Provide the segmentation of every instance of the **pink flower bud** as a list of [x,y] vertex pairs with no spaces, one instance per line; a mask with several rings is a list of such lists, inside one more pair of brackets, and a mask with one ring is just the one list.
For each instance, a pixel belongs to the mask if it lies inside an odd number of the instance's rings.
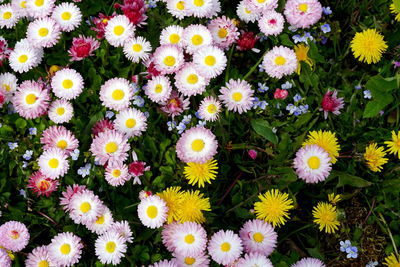
[[274,93],[274,98],[276,99],[280,99],[284,100],[288,95],[288,91],[286,90],[280,89],[278,87]]
[[254,160],[255,160],[257,156],[257,152],[256,151],[252,149],[253,150],[249,150],[248,153],[249,157],[253,159]]

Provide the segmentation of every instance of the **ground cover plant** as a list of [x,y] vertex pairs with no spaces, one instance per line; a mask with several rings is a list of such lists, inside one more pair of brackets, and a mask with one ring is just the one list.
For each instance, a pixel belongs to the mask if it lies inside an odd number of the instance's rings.
[[0,266],[152,266],[156,267],[207,266],[275,266],[279,267],[364,266],[400,267],[400,200],[400,128],[400,0],[366,0],[248,0],[236,1],[214,0],[126,0],[104,1],[6,0],[0,2]]

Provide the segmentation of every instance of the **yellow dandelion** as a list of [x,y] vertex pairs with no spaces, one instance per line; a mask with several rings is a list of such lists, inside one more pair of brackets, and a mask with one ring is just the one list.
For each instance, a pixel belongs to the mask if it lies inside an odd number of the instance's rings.
[[385,262],[383,264],[389,267],[400,267],[400,262],[394,254],[392,253],[391,255],[385,258]]
[[398,154],[397,155],[400,160],[400,133],[399,131],[396,135],[395,131],[392,131],[392,141],[385,141],[384,143],[388,146],[388,150],[389,154],[394,154],[394,155]]
[[337,230],[340,223],[337,219],[337,212],[336,207],[329,203],[323,202],[319,202],[315,208],[314,206],[312,213],[314,218],[313,222],[319,225],[319,230],[323,232],[324,228],[326,233],[333,233]]
[[380,62],[382,54],[386,51],[387,47],[386,43],[383,38],[383,35],[379,34],[375,29],[368,29],[361,32],[356,33],[351,43],[351,49],[355,58],[362,62],[366,62],[368,64]]
[[386,153],[383,148],[384,147],[377,147],[377,143],[371,143],[366,149],[365,153],[364,154],[364,158],[366,161],[366,163],[370,170],[374,172],[379,172],[381,171],[383,167],[382,166],[388,162],[388,158],[384,158],[386,154]]
[[336,195],[335,193],[332,193],[328,195],[328,199],[329,201],[332,205],[336,205],[340,200],[341,202],[341,196],[340,194]]
[[184,192],[180,191],[181,187],[178,186],[174,187],[170,187],[159,193],[156,194],[167,203],[168,211],[167,223],[169,224],[173,222],[178,220],[178,211],[183,200],[183,196]]
[[292,199],[289,199],[289,195],[286,193],[281,193],[278,189],[274,189],[267,191],[264,195],[262,194],[258,195],[261,202],[257,202],[254,204],[254,208],[256,215],[256,217],[272,224],[274,226],[272,227],[284,225],[286,221],[286,217],[288,220],[289,218],[288,210],[293,209],[293,203]]
[[324,131],[320,130],[318,131],[313,131],[309,133],[308,138],[307,140],[303,142],[302,146],[311,145],[317,145],[324,149],[329,155],[331,158],[331,162],[334,164],[337,160],[338,155],[339,157],[340,146],[338,143],[335,133],[333,133],[329,131]]
[[390,6],[391,13],[395,14],[396,15],[395,19],[398,21],[400,21],[400,2],[395,0],[393,0],[393,2]]
[[296,70],[297,74],[300,74],[301,70],[301,61],[305,62],[306,63],[312,68],[313,66],[313,62],[308,56],[309,46],[307,46],[303,44],[299,44],[294,47],[295,53],[298,61],[298,65]]
[[211,184],[211,180],[214,180],[216,176],[218,167],[217,165],[217,161],[213,159],[210,160],[203,164],[191,162],[187,163],[187,164],[184,169],[184,174],[187,180],[189,180],[189,184],[192,185],[198,184],[198,187],[204,187],[206,182],[210,184]]
[[197,191],[186,191],[182,196],[182,202],[179,206],[178,213],[178,221],[182,223],[189,221],[192,222],[201,223],[205,222],[205,218],[202,211],[211,211],[211,206],[208,198],[204,198],[200,191],[196,190]]

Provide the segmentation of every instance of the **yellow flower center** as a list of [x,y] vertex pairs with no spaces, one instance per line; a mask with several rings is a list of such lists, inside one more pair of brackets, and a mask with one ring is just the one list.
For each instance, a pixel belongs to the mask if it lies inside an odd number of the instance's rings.
[[190,74],[187,78],[187,82],[190,84],[196,84],[198,81],[198,75],[194,74]]
[[161,84],[157,84],[155,87],[155,92],[157,93],[161,93],[163,88]]
[[22,8],[26,8],[26,1],[22,1],[20,4],[21,9]]
[[40,28],[38,34],[40,35],[38,36],[45,37],[48,35],[49,31],[47,28]]
[[184,261],[186,265],[192,265],[196,262],[195,258],[190,257],[186,257]]
[[242,93],[238,92],[236,92],[232,94],[232,98],[235,102],[239,102],[241,101],[243,97]]
[[10,235],[12,239],[18,239],[20,236],[19,232],[15,230],[13,230],[12,232],[11,230],[11,235]]
[[124,91],[120,89],[115,89],[117,90],[114,90],[112,94],[112,98],[117,101],[121,100],[123,99],[125,95]]
[[229,252],[231,248],[231,246],[228,242],[224,242],[220,247],[223,252]]
[[257,0],[257,2],[261,4],[265,2],[267,0]]
[[205,145],[204,141],[200,139],[197,139],[193,141],[191,145],[193,151],[198,152],[202,151]]
[[107,153],[113,153],[117,151],[118,149],[118,145],[114,142],[110,142],[106,144],[105,149]]
[[304,3],[303,3],[299,5],[298,6],[298,10],[302,12],[307,12],[308,8],[308,5]]
[[194,5],[198,7],[200,7],[204,5],[204,0],[194,0]]
[[280,56],[279,56],[275,58],[275,64],[280,66],[285,64],[286,63],[286,59],[284,57]]
[[61,18],[64,20],[70,20],[72,16],[72,14],[70,12],[66,11],[67,12],[63,12],[61,15]]
[[253,238],[255,242],[259,243],[263,242],[264,238],[264,237],[261,233],[257,232],[258,233],[253,234]]
[[106,251],[109,253],[113,253],[115,251],[116,247],[116,243],[112,241],[110,241],[106,243]]
[[317,156],[313,156],[309,158],[308,161],[308,166],[312,169],[318,169],[320,166],[320,160]]
[[176,60],[175,59],[173,56],[168,56],[164,58],[164,64],[170,67],[175,65]]
[[35,94],[28,94],[25,99],[27,104],[31,105],[36,103],[37,98]]
[[112,175],[116,178],[117,178],[121,175],[121,171],[118,169],[116,169],[112,171]]
[[221,38],[225,38],[228,34],[228,31],[224,28],[220,28],[218,32],[218,36]]
[[11,86],[7,84],[4,84],[2,85],[5,90],[5,91],[9,92],[11,90]]
[[118,36],[121,36],[124,32],[125,30],[123,26],[119,25],[118,25],[114,27],[114,34]]
[[60,148],[60,149],[64,149],[67,148],[68,144],[65,140],[61,140],[57,142],[56,146]]
[[209,106],[208,104],[207,110],[209,113],[214,114],[217,110],[217,109],[216,105],[212,104],[210,104]]
[[208,66],[214,66],[216,62],[216,58],[214,56],[210,55],[208,56],[206,56],[205,59],[205,64]]
[[66,244],[64,244],[60,247],[60,251],[63,255],[67,255],[69,254],[71,250],[71,246],[70,245],[65,243]]
[[179,10],[184,10],[185,9],[184,2],[183,1],[179,1],[178,3],[177,1],[176,8]]
[[80,211],[84,213],[86,213],[90,211],[91,209],[91,204],[88,202],[83,202],[80,207]]
[[34,3],[35,5],[39,7],[43,6],[44,2],[44,0],[36,0]]
[[12,17],[12,13],[8,11],[6,12],[4,12],[3,17],[3,18],[7,20],[11,18]]
[[20,63],[24,63],[28,60],[28,56],[26,55],[21,55],[18,59],[18,60]]
[[132,47],[132,49],[134,52],[138,52],[137,53],[142,51],[142,45],[138,44],[134,44]]
[[195,240],[194,236],[191,234],[189,234],[185,236],[185,242],[189,244],[192,244]]
[[247,14],[251,14],[252,12],[252,11],[246,8],[244,9]]
[[195,35],[191,38],[192,44],[197,46],[202,44],[203,42],[203,37],[200,35],[197,34]]
[[56,109],[56,113],[60,116],[62,116],[65,112],[65,108],[64,107],[60,107]]
[[72,88],[73,84],[73,81],[69,79],[65,79],[62,83],[62,85],[64,89],[68,89]]
[[131,118],[129,119],[127,119],[125,123],[125,124],[127,128],[131,128],[135,127],[136,123],[136,120]]
[[146,212],[148,217],[152,219],[156,218],[158,214],[158,210],[156,206],[152,205],[148,207]]
[[169,38],[170,43],[175,44],[179,43],[180,39],[180,36],[178,34],[174,33],[170,35]]
[[42,260],[38,263],[38,267],[49,267],[49,265],[48,261],[44,260]]
[[95,223],[100,225],[104,224],[105,220],[105,219],[104,215],[100,215],[102,216],[98,217],[96,221],[95,222]]
[[48,163],[49,167],[55,169],[59,166],[59,162],[58,159],[54,158],[53,158],[51,159],[50,159]]

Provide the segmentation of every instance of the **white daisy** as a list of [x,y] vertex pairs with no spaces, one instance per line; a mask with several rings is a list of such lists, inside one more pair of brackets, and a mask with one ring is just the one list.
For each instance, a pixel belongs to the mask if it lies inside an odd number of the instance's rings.
[[171,44],[176,45],[183,46],[182,39],[183,31],[184,31],[183,27],[176,25],[172,25],[163,29],[160,36],[160,44],[162,45]]
[[32,22],[28,25],[27,34],[27,38],[31,45],[38,47],[46,47],[48,48],[54,46],[58,41],[61,35],[60,29],[56,21],[50,18],[39,18]]
[[204,46],[196,51],[193,56],[193,61],[197,69],[200,74],[207,78],[214,78],[221,74],[225,69],[227,61],[225,54],[221,49],[214,46]]
[[206,121],[214,121],[218,120],[219,116],[219,114],[221,111],[221,103],[215,98],[211,96],[204,98],[201,102],[199,107],[199,111],[198,111],[201,118],[202,119]]
[[47,16],[51,13],[54,8],[54,6],[55,0],[26,0],[26,6],[28,11],[28,15],[34,18],[43,18]]
[[56,99],[58,100],[53,101],[50,106],[48,111],[48,115],[51,121],[52,121],[58,124],[69,122],[73,116],[73,107],[71,103],[65,100],[60,99]]
[[202,253],[205,249],[207,241],[207,234],[203,227],[199,224],[192,222],[186,222],[178,225],[171,234],[171,238],[172,242],[176,248],[175,251],[178,254],[190,256],[194,256]]
[[95,253],[102,264],[111,264],[115,265],[120,263],[122,257],[124,257],[124,253],[126,252],[127,246],[124,239],[117,234],[115,231],[110,231],[98,237],[95,243]]
[[117,114],[115,119],[114,124],[115,129],[125,134],[129,137],[141,136],[143,131],[145,131],[147,127],[147,122],[146,124],[147,119],[143,112],[134,108],[129,108],[122,111],[118,114]]
[[278,0],[246,0],[249,7],[253,12],[258,12],[263,13],[267,11],[276,9],[278,5]]
[[204,254],[204,252],[203,252],[196,255],[189,256],[177,253],[172,253],[175,258],[171,259],[180,267],[208,267],[209,265],[210,259],[209,261],[209,256]]
[[105,37],[108,42],[113,46],[117,47],[122,46],[128,40],[133,37],[135,29],[135,27],[125,15],[117,15],[109,20],[107,25],[105,28]]
[[6,102],[8,102],[10,101],[13,94],[16,90],[18,85],[17,83],[18,81],[15,75],[11,73],[7,72],[5,73],[1,73],[0,76],[0,91],[4,92],[6,96]]
[[138,214],[139,218],[143,225],[149,228],[155,229],[161,227],[164,223],[166,221],[167,217],[168,208],[164,200],[159,197],[155,195],[153,195],[141,200],[138,206]]
[[16,46],[12,52],[10,53],[9,60],[9,64],[12,69],[16,72],[22,73],[28,71],[39,64],[41,60],[41,58],[36,49],[32,47],[22,46]]
[[132,232],[128,222],[124,220],[125,221],[122,221],[114,222],[111,228],[111,231],[114,231],[118,233],[126,242],[131,243],[133,242]]
[[96,219],[90,222],[86,222],[85,225],[90,231],[99,235],[104,233],[110,229],[114,222],[112,213],[111,212],[108,207],[103,206],[103,210],[100,213]]
[[153,56],[154,62],[156,69],[162,73],[163,74],[170,74],[180,69],[180,68],[184,63],[184,57],[182,49],[179,46],[175,45],[163,45],[159,47],[158,47],[154,53]]
[[82,76],[76,70],[72,69],[65,68],[56,72],[51,81],[51,85],[53,93],[58,97],[67,100],[75,99],[80,95],[84,87],[84,82]]
[[187,53],[192,54],[198,49],[207,45],[211,45],[213,41],[212,35],[211,34],[207,27],[197,24],[193,24],[195,25],[191,25],[184,29],[182,39],[183,37],[183,43]]
[[127,165],[126,165],[121,162],[111,162],[111,163],[107,165],[107,167],[105,171],[105,178],[108,183],[113,186],[117,186],[124,185],[126,181],[128,181],[131,177],[129,173]]
[[101,86],[100,93],[100,99],[105,107],[119,111],[120,111],[128,107],[133,96],[133,91],[129,84],[129,81],[123,78],[112,78],[106,82]]
[[64,232],[59,234],[53,238],[48,246],[48,251],[51,259],[57,262],[57,266],[71,266],[79,262],[81,255],[83,246],[80,238],[72,233],[68,232]]
[[11,4],[3,4],[5,5],[0,5],[0,28],[7,28],[9,29],[15,26],[18,21],[19,17],[19,14],[14,9]]
[[255,219],[246,222],[240,230],[239,234],[242,240],[244,247],[244,251],[248,253],[259,253],[263,255],[268,256],[273,252],[277,244],[277,240],[278,236],[273,227],[268,223],[262,220]]
[[149,42],[144,38],[140,36],[130,39],[124,44],[123,51],[126,57],[131,61],[137,64],[140,60],[145,61],[149,59],[149,53],[151,52],[152,48],[150,42]]
[[244,258],[239,259],[239,261],[234,264],[234,267],[252,267],[256,266],[269,267],[273,267],[272,262],[265,256],[261,254],[255,253],[245,254]]
[[67,172],[69,168],[69,163],[67,159],[67,155],[64,152],[64,151],[58,148],[51,148],[46,151],[45,150],[41,156],[40,156],[38,160],[38,164],[40,168],[40,171],[46,176],[52,179],[56,179],[65,175]]
[[188,15],[188,11],[186,5],[186,0],[167,0],[167,9],[170,14],[175,17],[179,19],[183,19],[184,17]]
[[252,108],[254,97],[253,98],[254,91],[251,86],[247,81],[243,80],[236,80],[230,79],[223,88],[221,86],[219,98],[230,111],[238,112],[240,114],[246,112]]
[[185,1],[188,12],[191,16],[193,16],[201,18],[206,17],[210,18],[210,16],[213,10],[212,9],[214,5],[213,4],[213,0],[187,0]]
[[260,16],[260,12],[254,11],[253,12],[247,3],[246,0],[242,0],[237,7],[236,12],[240,20],[241,20],[247,23],[251,22],[255,23],[254,22],[258,20]]
[[18,49],[21,50],[26,50],[30,48],[34,49],[36,53],[38,58],[37,62],[32,66],[34,67],[38,66],[41,62],[44,56],[44,48],[42,47],[33,47],[30,42],[27,38],[26,38],[19,40],[15,45],[14,50]]
[[12,0],[11,3],[12,6],[15,11],[18,12],[19,17],[26,17],[28,15],[27,2],[26,0]]
[[258,21],[258,25],[261,31],[262,32],[267,36],[272,35],[276,36],[282,32],[284,27],[284,23],[285,21],[283,15],[275,11],[271,10],[272,11],[264,12],[263,14],[259,20]]
[[211,18],[218,15],[221,11],[221,5],[220,0],[212,0],[212,6],[213,6],[211,11],[210,12],[208,17]]
[[164,76],[157,76],[150,79],[145,87],[145,93],[153,102],[160,103],[164,102],[168,99],[171,94],[172,88],[168,77]]
[[208,247],[208,251],[213,260],[217,262],[218,264],[227,265],[233,264],[240,256],[242,252],[242,244],[241,240],[237,234],[230,230],[224,231],[225,230],[220,230],[212,236],[209,242]]
[[75,4],[71,3],[64,2],[57,6],[56,6],[53,12],[51,17],[58,23],[62,31],[69,32],[73,30],[79,26],[81,22],[82,18],[82,15],[80,10]]
[[190,96],[200,94],[204,92],[209,82],[209,80],[200,75],[193,63],[187,63],[176,73],[175,78],[175,85],[180,93],[186,96]]
[[74,194],[70,201],[69,205],[70,211],[69,215],[73,221],[77,224],[83,224],[90,223],[97,219],[103,210],[104,206],[99,198],[92,191],[88,190],[84,190],[75,194]]

